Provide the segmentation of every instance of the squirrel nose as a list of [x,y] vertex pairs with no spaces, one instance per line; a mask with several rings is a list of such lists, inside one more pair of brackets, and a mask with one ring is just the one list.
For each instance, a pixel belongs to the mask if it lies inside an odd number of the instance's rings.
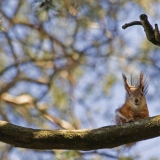
[[139,103],[139,99],[137,98],[134,99],[135,104]]

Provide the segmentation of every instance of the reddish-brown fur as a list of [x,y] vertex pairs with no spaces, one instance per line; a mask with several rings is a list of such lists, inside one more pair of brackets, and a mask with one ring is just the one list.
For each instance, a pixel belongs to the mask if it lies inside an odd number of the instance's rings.
[[[123,75],[124,82],[125,86],[125,89],[127,93],[126,99],[124,104],[120,108],[116,109],[116,113],[115,120],[116,124],[119,125],[130,122],[138,121],[142,119],[147,118],[149,117],[149,113],[146,101],[145,94],[145,93],[147,86],[144,86],[148,84],[145,84],[144,81],[144,77],[143,73],[141,73],[138,79],[139,83],[139,85],[135,86],[129,84],[127,79],[125,75]],[[134,144],[136,143],[132,143],[132,145]],[[130,143],[129,146],[130,148]]]
[[144,76],[142,72],[140,75],[139,81],[139,85],[137,86],[132,86],[129,84],[127,79],[125,75],[123,75],[123,77],[125,85],[125,90],[126,90],[128,95],[127,95],[125,103],[121,107],[116,110],[116,124],[123,124],[127,122],[131,122],[140,120],[149,117],[149,114],[148,109],[144,92]]

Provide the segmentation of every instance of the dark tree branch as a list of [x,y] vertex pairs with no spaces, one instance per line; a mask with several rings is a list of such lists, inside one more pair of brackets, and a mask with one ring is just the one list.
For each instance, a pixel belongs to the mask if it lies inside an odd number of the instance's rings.
[[160,136],[160,116],[155,116],[157,117],[152,117],[141,121],[117,126],[116,125],[103,127],[96,129],[74,130],[46,130],[34,129],[26,128],[14,125],[10,123],[4,121],[0,121],[0,141],[10,144],[16,147],[35,149],[61,149],[84,150],[92,150],[106,148],[111,148],[128,143],[144,140]]
[[140,18],[140,21],[135,21],[128,23],[127,23],[121,27],[124,29],[126,29],[128,27],[135,25],[142,25],[142,27],[143,27],[146,34],[147,39],[155,45],[160,46],[160,33],[158,28],[158,24],[155,24],[155,29],[153,29],[153,27],[150,23],[146,14],[141,14],[139,18]]
[[134,22],[127,23],[122,26],[123,29],[127,29],[125,28],[135,25],[141,25],[143,24],[139,21],[132,21]]

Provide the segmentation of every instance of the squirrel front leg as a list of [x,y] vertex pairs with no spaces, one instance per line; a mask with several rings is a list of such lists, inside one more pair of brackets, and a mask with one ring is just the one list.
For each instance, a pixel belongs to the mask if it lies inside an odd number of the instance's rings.
[[148,118],[149,117],[149,113],[147,109],[144,110],[138,113],[135,113],[134,116],[135,119],[141,119]]
[[134,113],[132,111],[128,111],[128,115],[127,118],[126,123],[134,122],[135,121],[134,117]]
[[132,122],[134,121],[134,114],[131,110],[127,110],[123,108],[124,109],[120,108],[116,110],[116,124],[122,124]]

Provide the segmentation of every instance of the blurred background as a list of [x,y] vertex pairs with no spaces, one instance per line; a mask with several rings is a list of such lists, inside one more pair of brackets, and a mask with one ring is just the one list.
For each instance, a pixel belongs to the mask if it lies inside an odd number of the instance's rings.
[[[149,20],[154,27],[155,22],[160,25],[160,0],[129,0],[131,1],[123,0],[51,0],[0,0],[0,120],[4,120],[17,125],[25,127],[34,128],[55,130],[56,129],[74,129],[95,128],[110,125],[114,125],[114,115],[115,109],[121,106],[125,100],[125,92],[121,74],[126,72],[126,74],[144,72],[148,78],[149,86],[147,101],[151,116],[160,115],[160,110],[159,101],[160,93],[160,48],[152,44],[147,40],[142,26],[133,26],[123,30],[122,25],[135,20],[139,20],[139,15],[144,13],[148,15]],[[107,160],[135,160],[137,159],[156,160],[160,159],[160,138],[153,139],[140,142],[130,150],[125,150],[121,147],[85,152],[80,151],[56,150],[43,151],[17,148],[0,142],[0,160],[23,160],[27,159],[34,160]]]

